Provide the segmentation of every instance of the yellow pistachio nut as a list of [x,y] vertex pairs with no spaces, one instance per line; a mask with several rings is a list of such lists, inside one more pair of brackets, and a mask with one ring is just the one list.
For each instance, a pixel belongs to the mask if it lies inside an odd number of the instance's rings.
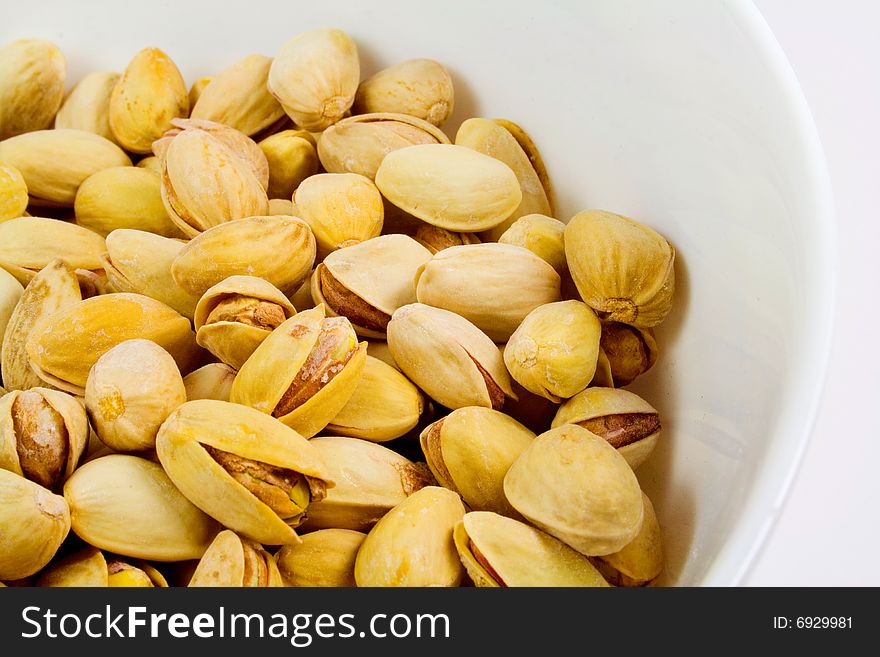
[[657,360],[658,354],[658,349],[652,328],[639,328],[616,322],[605,321],[602,326],[602,333],[600,344],[608,359],[614,387],[623,387],[628,385],[651,368]]
[[284,585],[275,558],[260,545],[240,536],[230,530],[224,530],[217,535],[200,560],[192,577],[188,584],[189,587],[280,587]]
[[391,112],[415,116],[437,126],[442,126],[454,110],[454,88],[450,74],[442,64],[430,59],[412,59],[382,70],[361,82],[358,88],[353,109],[356,114],[376,112]]
[[223,363],[210,363],[190,373],[183,378],[187,401],[193,401],[201,399],[211,399],[221,401],[229,401],[232,385],[237,371]]
[[525,248],[533,252],[553,267],[561,277],[566,275],[568,269],[564,246],[564,234],[565,224],[553,218],[539,214],[529,214],[521,217],[511,224],[498,238],[499,242]]
[[68,94],[55,117],[54,128],[59,129],[69,128],[92,132],[112,141],[116,141],[109,124],[109,111],[111,95],[121,75],[117,72],[94,72],[81,79]]
[[63,100],[66,72],[66,64],[64,56],[54,44],[39,39],[19,39],[0,48],[0,140],[24,133],[49,127]]
[[[286,130],[269,136],[258,143],[267,159],[269,167],[269,183],[267,191],[270,199],[290,199],[296,189],[303,180],[317,173],[318,169],[318,158],[313,139],[309,132],[298,130]],[[281,214],[293,214],[292,210]]]
[[101,550],[93,547],[87,547],[60,560],[44,570],[37,581],[37,586],[44,587],[99,587],[104,588],[108,586],[108,564]]
[[28,204],[28,190],[24,179],[20,172],[13,165],[0,161],[0,222],[23,216]]
[[641,529],[636,538],[617,552],[593,559],[594,564],[607,580],[616,586],[634,587],[648,585],[659,576],[663,569],[664,561],[662,534],[653,506],[649,498],[643,492],[644,518]]
[[300,544],[282,546],[276,556],[280,573],[287,587],[355,587],[354,566],[357,553],[366,535],[360,532],[346,529],[325,529],[312,532],[303,536]]
[[119,559],[114,558],[107,561],[108,582],[106,586],[116,588],[151,588],[156,587],[167,588],[168,585],[164,577],[157,569],[143,561],[137,561],[133,564]]

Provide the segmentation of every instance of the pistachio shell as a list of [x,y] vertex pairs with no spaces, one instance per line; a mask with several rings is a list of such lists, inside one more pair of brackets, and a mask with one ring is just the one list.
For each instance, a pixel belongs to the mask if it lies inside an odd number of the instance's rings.
[[291,201],[287,199],[273,198],[269,198],[269,216],[296,216],[296,211],[295,207]]
[[454,90],[451,77],[446,69],[438,62],[428,59],[412,59],[382,70],[361,82],[355,98],[354,112],[358,114],[373,112],[393,112],[415,116],[437,126],[442,126],[454,110]]
[[356,555],[366,536],[361,532],[344,529],[324,529],[304,535],[301,543],[294,545],[284,545],[277,554],[278,568],[287,587],[355,587],[354,570]]
[[463,570],[454,546],[452,534],[454,528],[464,516],[465,509],[458,495],[446,489],[428,486],[411,495],[386,514],[371,530],[358,552],[355,565],[355,578],[358,586],[457,586],[462,578]]
[[194,108],[202,94],[207,87],[214,79],[212,76],[206,76],[198,79],[192,83],[188,94],[189,104],[191,108]]
[[416,276],[416,295],[419,302],[451,311],[469,320],[496,342],[507,341],[529,313],[537,307],[560,300],[560,277],[551,266],[527,249],[504,244],[486,243],[446,248],[435,255]]
[[662,236],[647,226],[624,216],[597,210],[586,210],[572,217],[565,230],[565,248],[570,271],[583,300],[605,319],[626,323],[641,328],[653,327],[663,321],[671,309],[674,290],[674,249]]
[[360,67],[356,45],[348,35],[337,29],[316,29],[299,34],[281,47],[271,65],[268,80],[268,90],[280,102],[288,116],[304,129],[312,131],[321,131],[338,121],[352,105],[360,77]]
[[506,230],[498,238],[498,242],[523,247],[533,252],[553,267],[560,276],[566,275],[568,269],[564,246],[564,236],[565,224],[553,218],[539,214],[528,214],[519,218]]
[[594,386],[614,388],[613,377],[611,369],[610,362],[607,355],[601,345],[601,339],[596,371],[590,385]]
[[0,141],[0,159],[17,168],[23,177],[32,200],[41,200],[66,207],[73,206],[77,190],[84,180],[96,172],[106,168],[131,165],[131,160],[117,145],[103,137],[87,131],[70,129],[56,129],[31,132]]
[[126,556],[161,561],[175,561],[200,558],[219,529],[218,525],[183,496],[158,464],[130,455],[112,454],[89,462],[77,469],[64,486],[64,496],[70,506],[72,526],[77,535],[93,546]]
[[608,587],[607,583],[588,559],[552,536],[518,521],[490,512],[477,511],[466,514],[454,531],[455,547],[474,584],[481,587]]
[[188,585],[194,587],[279,587],[284,585],[274,557],[257,544],[242,538],[231,531],[225,529],[217,535],[202,557]]
[[600,344],[608,359],[614,387],[622,387],[628,385],[651,368],[657,360],[658,354],[658,348],[653,332],[650,328],[643,329],[616,322],[603,322]]
[[427,224],[423,224],[417,228],[414,238],[422,244],[433,254],[446,248],[470,244],[477,244],[481,243],[480,239],[473,233],[461,233],[452,231]]
[[0,345],[2,345],[4,333],[16,306],[24,291],[21,283],[10,273],[0,267]]
[[644,505],[644,519],[641,529],[635,539],[623,547],[620,551],[600,557],[602,564],[598,567],[607,572],[606,577],[614,584],[620,586],[642,586],[657,578],[663,569],[664,561],[662,534],[653,506],[649,498],[643,492],[642,497]]
[[134,564],[125,562],[118,559],[113,559],[107,564],[108,576],[108,587],[158,587],[167,588],[168,585],[163,575],[156,569],[145,562],[138,560]]
[[192,109],[191,117],[197,119],[205,119],[225,124],[249,136],[254,134],[273,124],[284,115],[284,111],[266,87],[272,59],[263,55],[253,54],[245,57],[221,72],[204,88]]
[[111,129],[118,143],[131,152],[140,153],[150,153],[152,143],[171,127],[171,118],[186,117],[189,112],[188,91],[178,68],[164,52],[156,48],[144,48],[132,59],[112,92],[109,110],[109,121]]
[[35,39],[20,39],[0,48],[0,140],[24,133],[49,127],[63,100],[66,71],[65,57],[53,43]]
[[624,458],[604,439],[579,426],[567,424],[538,435],[512,466],[504,478],[504,492],[510,504],[535,526],[558,538],[582,554],[600,556],[618,551],[637,536],[643,520],[643,505],[638,481]]
[[55,129],[77,129],[95,133],[111,141],[115,140],[109,124],[109,110],[111,94],[121,76],[118,72],[95,72],[86,76],[79,81],[65,99],[55,118]]
[[0,222],[18,217],[23,216],[28,204],[28,192],[26,184],[20,172],[13,165],[0,161]]
[[0,469],[0,508],[4,509],[0,517],[0,535],[3,539],[0,543],[0,579],[13,580],[31,576],[45,566],[52,558],[70,530],[71,518],[69,507],[64,498],[14,473]]
[[186,390],[187,402],[201,399],[211,399],[221,401],[229,401],[232,384],[236,374],[236,370],[223,363],[210,363],[192,372],[182,379]]
[[162,173],[162,164],[158,157],[152,155],[143,158],[136,163],[136,167],[145,169],[154,173],[161,177]]
[[514,138],[527,156],[545,192],[550,208],[549,216],[555,216],[555,203],[553,189],[546,166],[537,146],[526,131],[519,125],[506,119],[496,118],[492,120],[508,131]]
[[376,173],[376,184],[385,198],[398,207],[430,224],[456,231],[471,232],[489,229],[503,222],[520,204],[523,196],[515,173],[505,163],[465,147],[446,144],[424,144],[393,151],[387,154]]
[[108,586],[108,572],[107,563],[102,552],[94,547],[88,547],[66,557],[45,570],[37,582],[37,586],[44,587],[99,587],[103,588]]
[[[270,199],[290,199],[296,189],[303,180],[317,173],[318,169],[318,158],[312,137],[308,132],[296,130],[287,130],[272,135],[258,143],[268,161],[270,173],[269,184],[267,191]],[[283,214],[292,214],[291,210]]]
[[306,280],[315,258],[315,238],[305,221],[292,217],[263,217],[251,217],[220,225],[206,231],[188,243],[175,260],[171,270],[175,281],[185,290],[200,297],[212,286],[233,275],[249,275],[265,279],[286,294],[292,294]]
[[315,437],[310,442],[321,455],[336,486],[328,491],[326,498],[310,505],[307,525],[310,529],[337,528],[367,531],[392,508],[423,487],[433,483],[430,474],[423,464],[415,464],[403,456],[381,445],[363,440],[346,437]]
[[382,361],[388,365],[399,371],[401,371],[393,357],[386,341],[376,340],[371,340],[368,344],[368,355]]

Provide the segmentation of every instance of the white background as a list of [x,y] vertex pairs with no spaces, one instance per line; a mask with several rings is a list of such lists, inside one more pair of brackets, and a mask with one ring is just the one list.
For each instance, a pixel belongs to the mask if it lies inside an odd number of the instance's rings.
[[755,0],[789,59],[810,106],[824,148],[834,190],[838,231],[839,280],[833,344],[824,396],[808,451],[779,521],[745,581],[746,585],[880,585],[880,361],[880,132],[880,4],[871,0]]

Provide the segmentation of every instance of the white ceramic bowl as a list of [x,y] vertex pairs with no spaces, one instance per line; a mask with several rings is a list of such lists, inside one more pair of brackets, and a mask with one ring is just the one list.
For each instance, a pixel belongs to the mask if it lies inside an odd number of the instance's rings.
[[665,424],[662,445],[638,475],[658,508],[668,541],[667,583],[725,585],[739,582],[774,521],[806,443],[824,377],[831,325],[833,219],[822,155],[804,99],[780,49],[753,5],[723,0],[518,2],[314,1],[278,0],[147,2],[40,0],[13,3],[3,0],[2,42],[30,34],[58,42],[68,57],[70,82],[93,70],[121,70],[141,46],[161,46],[178,64],[189,82],[219,70],[251,51],[272,55],[283,42],[304,29],[332,26],[347,30],[359,44],[364,75],[407,58],[432,57],[448,65],[456,83],[456,112],[447,128],[451,134],[468,115],[505,116],[523,125],[541,148],[557,192],[561,220],[584,208],[602,208],[629,215],[662,231],[677,248],[677,300],[670,318],[657,332],[662,351],[658,365],[636,389],[660,409]]

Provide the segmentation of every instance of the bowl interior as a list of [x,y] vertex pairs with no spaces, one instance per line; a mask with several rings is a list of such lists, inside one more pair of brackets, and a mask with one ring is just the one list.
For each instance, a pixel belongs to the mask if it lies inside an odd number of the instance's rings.
[[629,215],[664,233],[677,249],[677,300],[669,320],[656,331],[662,354],[656,368],[633,388],[661,411],[665,429],[659,449],[638,475],[658,510],[667,540],[667,584],[733,584],[739,580],[772,521],[806,440],[824,373],[830,327],[832,222],[824,168],[808,112],[792,75],[765,24],[751,5],[717,0],[511,3],[502,1],[429,3],[406,1],[308,3],[292,0],[221,3],[206,1],[132,3],[44,0],[22,4],[5,18],[3,40],[35,35],[58,43],[67,56],[70,83],[95,70],[122,70],[138,49],[158,45],[176,61],[188,82],[220,70],[251,51],[272,55],[283,42],[304,29],[333,26],[348,31],[359,44],[363,76],[404,59],[429,56],[448,65],[456,84],[456,111],[446,130],[451,135],[468,116],[504,116],[522,125],[541,148],[556,190],[559,218],[565,221],[582,208],[601,208]]

